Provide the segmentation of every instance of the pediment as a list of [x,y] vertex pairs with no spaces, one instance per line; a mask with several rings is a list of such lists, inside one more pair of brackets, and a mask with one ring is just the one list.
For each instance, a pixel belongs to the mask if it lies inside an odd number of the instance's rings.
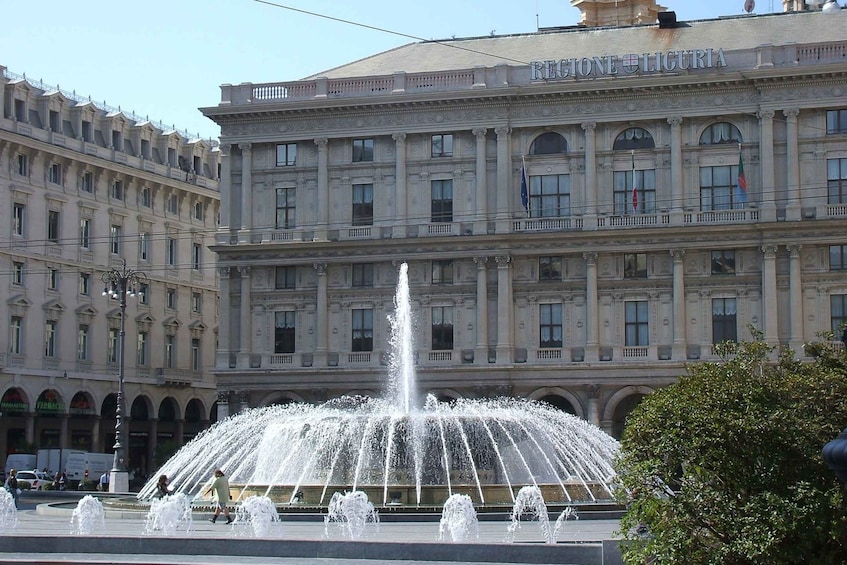
[[51,311],[59,313],[64,312],[66,308],[58,299],[54,299],[44,303],[42,307],[45,311]]
[[12,306],[29,307],[33,304],[23,295],[16,295],[11,297],[6,301],[7,305]]
[[89,304],[84,304],[75,309],[75,313],[78,315],[96,316],[98,311]]
[[169,317],[162,322],[163,326],[168,326],[179,327],[182,325],[180,321],[175,317]]
[[145,312],[139,315],[135,318],[135,321],[141,323],[151,323],[155,321],[149,314]]

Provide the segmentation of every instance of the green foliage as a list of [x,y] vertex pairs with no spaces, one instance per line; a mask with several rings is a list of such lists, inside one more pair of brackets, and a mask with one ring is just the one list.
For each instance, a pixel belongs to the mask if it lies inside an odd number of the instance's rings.
[[629,506],[621,527],[626,540],[623,557],[628,564],[830,564],[843,563],[847,552],[847,506],[844,487],[822,460],[821,449],[847,425],[847,373],[841,351],[805,363],[794,360],[792,352],[786,350],[775,363],[770,361],[773,350],[759,340],[738,344],[726,343],[716,347],[722,361],[694,365],[677,383],[645,398],[628,419],[618,464],[622,497]]
[[29,490],[33,487],[31,487],[31,483],[28,481],[22,480],[18,480],[18,488],[22,490]]

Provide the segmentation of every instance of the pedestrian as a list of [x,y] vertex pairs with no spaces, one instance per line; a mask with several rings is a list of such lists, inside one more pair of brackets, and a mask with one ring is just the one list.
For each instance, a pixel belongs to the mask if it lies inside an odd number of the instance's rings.
[[10,469],[9,476],[5,484],[5,488],[11,495],[14,501],[15,507],[18,508],[18,499],[20,492],[18,485],[18,481],[16,475],[16,469],[12,468],[14,469]]
[[214,515],[208,520],[214,524],[222,511],[227,519],[227,524],[232,524],[232,519],[227,505],[230,499],[228,480],[221,469],[216,469],[209,484],[203,492],[203,497],[213,492],[216,503]]
[[156,492],[154,496],[160,499],[165,497],[171,494],[172,492],[168,487],[168,479],[167,475],[163,474],[159,478],[157,483]]
[[67,477],[65,471],[62,471],[58,476],[58,490],[63,491],[65,490]]
[[99,487],[101,492],[105,492],[109,490],[109,472],[107,471],[102,474],[99,480]]

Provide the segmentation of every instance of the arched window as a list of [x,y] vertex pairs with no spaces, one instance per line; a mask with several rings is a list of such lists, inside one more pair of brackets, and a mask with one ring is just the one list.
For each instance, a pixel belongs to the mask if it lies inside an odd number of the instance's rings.
[[720,122],[711,125],[705,129],[700,138],[700,145],[733,144],[742,143],[743,140],[740,132],[736,126],[727,122]]
[[537,137],[533,142],[530,148],[529,155],[535,155],[556,154],[567,153],[567,142],[560,134],[553,132],[547,132]]
[[638,127],[634,127],[626,130],[617,136],[613,145],[613,150],[623,150],[650,149],[654,148],[655,144],[651,134],[645,129]]

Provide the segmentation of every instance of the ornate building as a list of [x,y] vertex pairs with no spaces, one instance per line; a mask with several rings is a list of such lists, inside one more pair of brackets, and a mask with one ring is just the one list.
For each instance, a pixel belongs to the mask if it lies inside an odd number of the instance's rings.
[[216,386],[211,371],[216,343],[218,295],[213,253],[207,249],[213,240],[219,208],[217,143],[187,138],[184,134],[12,74],[0,66],[0,198],[7,211],[0,215],[0,270],[4,292],[0,307],[0,396],[0,450],[3,454],[40,448],[74,448],[107,453],[114,446],[121,314],[117,301],[103,295],[102,273],[124,264],[147,275],[137,297],[128,299],[125,339],[126,427],[128,418],[130,469],[154,470],[157,449],[168,451],[193,436],[215,419]]
[[223,411],[290,401],[316,402],[344,394],[380,395],[386,370],[390,315],[399,262],[408,262],[417,324],[417,369],[421,392],[444,398],[507,395],[544,399],[619,435],[625,417],[644,395],[677,379],[691,362],[716,359],[714,343],[751,338],[750,325],[771,345],[789,347],[802,357],[804,342],[847,322],[847,38],[847,15],[832,9],[682,22],[662,10],[658,23],[545,29],[529,34],[413,43],[294,82],[223,85],[221,104],[202,111],[222,126],[222,216],[215,248],[220,269],[221,321],[216,370]]

